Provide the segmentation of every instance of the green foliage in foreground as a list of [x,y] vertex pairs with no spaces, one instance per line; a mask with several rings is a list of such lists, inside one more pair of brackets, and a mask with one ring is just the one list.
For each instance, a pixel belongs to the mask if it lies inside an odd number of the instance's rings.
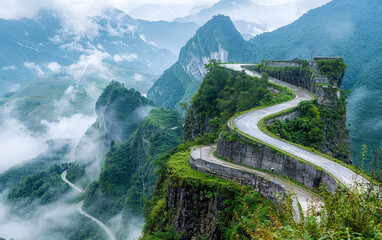
[[[357,184],[348,190],[339,190],[334,194],[324,193],[325,203],[318,212],[315,206],[311,206],[309,211],[300,222],[295,222],[291,216],[293,210],[290,206],[290,198],[285,204],[283,208],[285,210],[272,216],[272,221],[268,222],[257,222],[253,219],[246,219],[255,225],[252,227],[248,224],[248,228],[245,235],[240,235],[239,239],[250,239],[254,238],[267,239],[354,239],[382,239],[382,203],[380,200],[381,196],[379,192],[375,191],[370,191],[362,192],[360,186]],[[243,224],[245,221],[241,217]]]
[[310,101],[300,103],[298,108],[301,112],[301,116],[300,116],[293,120],[286,119],[284,122],[279,119],[275,119],[275,121],[266,128],[275,135],[279,134],[280,137],[289,141],[308,147],[314,148],[320,150],[323,137],[323,130],[324,122],[320,119],[320,115],[319,108],[315,104]]
[[[193,140],[191,131],[197,131],[193,133],[195,135],[208,132],[210,135],[204,136],[212,141],[217,138],[218,133],[224,130],[225,125],[229,118],[237,112],[248,110],[260,106],[284,102],[293,98],[293,93],[286,88],[275,85],[268,82],[268,75],[264,74],[261,78],[248,76],[245,72],[234,71],[209,63],[207,67],[208,72],[198,91],[191,100],[191,106],[186,119],[185,130],[185,134],[184,138],[187,140]],[[267,88],[271,88],[281,91],[276,95]]]

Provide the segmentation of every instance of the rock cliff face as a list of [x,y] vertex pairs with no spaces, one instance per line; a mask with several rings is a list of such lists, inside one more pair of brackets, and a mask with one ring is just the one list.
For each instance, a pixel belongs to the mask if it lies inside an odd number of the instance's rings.
[[316,93],[318,98],[320,117],[324,122],[324,134],[322,142],[321,148],[323,152],[331,155],[334,157],[343,161],[346,163],[351,164],[352,162],[350,155],[350,145],[349,132],[346,126],[346,102],[344,98],[343,94],[339,89],[328,86],[329,87],[321,87],[317,89]]
[[198,30],[193,38],[190,39],[185,46],[181,49],[178,61],[163,74],[155,83],[148,93],[148,98],[152,100],[160,107],[173,108],[179,108],[178,103],[183,102],[188,102],[196,91],[206,72],[205,66],[212,58],[222,62],[228,62],[232,61],[237,62],[242,61],[242,57],[252,52],[254,47],[243,39],[239,32],[237,31],[229,17],[219,15],[214,17]]
[[231,142],[226,140],[220,135],[218,143],[217,154],[231,161],[248,166],[269,171],[271,170],[279,174],[294,180],[310,188],[315,188],[320,186],[320,184],[325,184],[328,190],[334,192],[338,185],[337,181],[326,172],[318,169],[312,165],[306,163],[278,152],[268,147],[258,143],[254,143],[247,141],[235,141]]
[[216,189],[198,188],[188,185],[183,185],[177,181],[172,181],[167,190],[166,204],[164,210],[170,214],[170,224],[174,226],[177,232],[180,234],[182,239],[196,239],[199,237],[205,237],[209,239],[221,239],[220,232],[218,226],[218,212],[223,211],[223,203],[226,199]]

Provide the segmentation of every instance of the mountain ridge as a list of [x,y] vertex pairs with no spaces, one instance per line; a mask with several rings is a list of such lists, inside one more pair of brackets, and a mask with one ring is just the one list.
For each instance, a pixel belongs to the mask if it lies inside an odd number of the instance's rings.
[[206,73],[205,66],[211,58],[223,62],[237,62],[242,60],[243,56],[249,52],[253,52],[252,46],[244,40],[239,32],[237,31],[229,17],[222,15],[217,15],[200,28],[181,50],[178,61],[160,77],[149,91],[147,96],[159,106],[169,108],[179,108],[178,104],[181,102],[188,102],[196,91],[201,81]]

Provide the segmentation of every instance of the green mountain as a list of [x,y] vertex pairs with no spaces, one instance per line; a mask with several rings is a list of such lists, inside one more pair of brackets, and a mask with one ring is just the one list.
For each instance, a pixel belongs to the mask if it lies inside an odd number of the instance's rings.
[[205,66],[211,58],[223,62],[237,62],[242,61],[244,55],[247,55],[248,52],[253,52],[253,47],[243,39],[239,32],[237,31],[229,17],[221,15],[217,15],[209,21],[197,31],[194,37],[189,40],[185,46],[181,49],[178,61],[163,74],[155,83],[148,93],[148,98],[154,101],[159,107],[174,108],[179,108],[178,105],[181,102],[188,102],[196,91],[206,73]]
[[364,1],[350,0],[335,0],[319,8],[312,10],[293,23],[272,32],[257,36],[250,41],[255,47],[258,59],[275,59],[290,60],[296,58],[309,59],[314,49],[314,55],[343,57],[348,66],[347,71],[342,87],[354,91],[349,99],[348,110],[348,125],[350,129],[351,145],[353,152],[353,160],[356,164],[360,164],[362,144],[367,144],[370,150],[375,150],[378,146],[382,146],[382,124],[381,120],[382,104],[381,92],[382,86],[380,79],[382,75],[381,67],[382,61],[382,40],[379,35],[382,30],[382,18],[379,14],[382,10],[382,5],[379,1],[371,0]]
[[130,217],[142,216],[142,211],[144,204],[144,199],[151,199],[157,177],[155,173],[156,163],[160,157],[181,143],[182,126],[182,120],[179,114],[175,110],[159,109],[154,109],[142,122],[129,140],[117,145],[112,144],[107,156],[98,180],[89,185],[84,195],[85,199],[85,206],[88,211],[103,220],[107,220],[122,211],[123,215],[119,231],[120,237],[126,239],[126,227],[129,223]]
[[89,165],[94,164],[94,170],[97,177],[105,159],[105,155],[109,148],[112,140],[113,142],[120,143],[127,140],[136,130],[141,122],[153,107],[153,103],[142,96],[140,92],[133,89],[128,89],[122,84],[113,80],[104,90],[100,97],[97,99],[95,110],[97,114],[97,120],[86,132],[84,137],[82,137],[76,149],[75,162]]

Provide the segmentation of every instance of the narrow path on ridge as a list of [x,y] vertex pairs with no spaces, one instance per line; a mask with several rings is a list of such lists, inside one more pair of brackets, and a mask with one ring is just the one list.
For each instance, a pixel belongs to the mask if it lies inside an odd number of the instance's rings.
[[296,195],[292,197],[293,203],[293,207],[296,213],[300,212],[298,209],[297,200],[299,202],[303,211],[307,212],[309,204],[314,203],[315,205],[319,205],[321,201],[320,198],[309,190],[289,181],[278,176],[274,174],[269,173],[243,166],[233,163],[225,161],[214,156],[213,152],[216,150],[216,144],[207,146],[200,147],[196,147],[191,150],[191,156],[195,159],[202,159],[202,160],[226,167],[243,171],[265,178],[285,188],[289,192]]
[[[252,111],[235,118],[233,124],[238,130],[255,138],[302,159],[315,165],[320,167],[338,179],[343,184],[348,187],[357,181],[361,183],[368,183],[368,180],[344,166],[322,156],[304,149],[293,144],[280,140],[268,135],[259,129],[258,124],[260,120],[268,116],[290,108],[297,107],[301,101],[314,99],[312,95],[308,94],[306,90],[270,77],[269,81],[275,84],[287,87],[293,91],[296,96],[296,98],[290,101],[276,105]],[[225,67],[237,71],[245,70],[246,74],[253,76],[261,76],[257,73],[254,73],[241,67],[241,64],[224,64]]]
[[[111,240],[116,240],[116,238],[112,231],[104,224],[100,221],[99,220],[83,211],[82,206],[83,208],[84,201],[82,201],[77,204],[77,210],[84,216],[90,219],[99,225],[107,234]],[[72,183],[66,178],[67,172],[67,170],[66,169],[61,175],[62,180],[64,181],[71,187],[82,194],[83,190]]]

